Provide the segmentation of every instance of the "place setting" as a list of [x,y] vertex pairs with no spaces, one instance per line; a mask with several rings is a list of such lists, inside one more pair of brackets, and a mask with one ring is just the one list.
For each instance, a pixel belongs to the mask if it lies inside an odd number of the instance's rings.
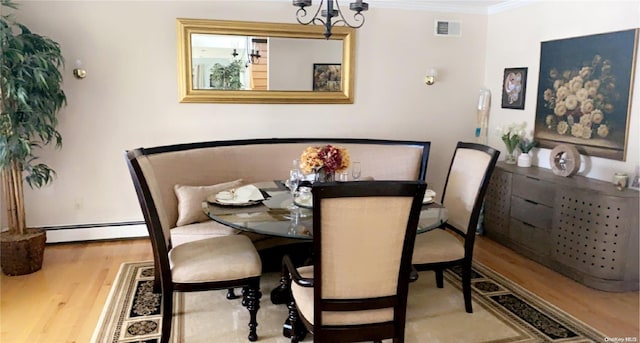
[[256,205],[262,203],[267,198],[264,192],[254,185],[250,184],[238,188],[234,188],[216,193],[216,194],[211,195],[207,198],[207,202],[221,206],[233,206],[240,207]]

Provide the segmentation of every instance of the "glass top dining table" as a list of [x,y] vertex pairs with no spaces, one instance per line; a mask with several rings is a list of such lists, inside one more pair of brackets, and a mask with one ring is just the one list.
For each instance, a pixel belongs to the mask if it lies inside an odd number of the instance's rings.
[[[267,181],[253,184],[262,191],[267,199],[257,204],[242,206],[225,206],[205,201],[202,205],[204,213],[211,219],[223,224],[240,230],[272,236],[284,237],[303,240],[313,240],[312,208],[306,207],[299,207],[295,210],[289,209],[293,201],[290,191],[286,189],[280,181]],[[437,203],[423,204],[421,211],[417,234],[423,233],[440,226],[448,220],[446,208]]]

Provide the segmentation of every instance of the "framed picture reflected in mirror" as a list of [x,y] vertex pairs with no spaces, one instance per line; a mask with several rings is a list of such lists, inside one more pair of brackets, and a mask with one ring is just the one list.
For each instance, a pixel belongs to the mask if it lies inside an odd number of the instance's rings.
[[342,68],[341,64],[313,64],[313,91],[336,92],[340,92],[342,87],[342,81],[341,83],[342,75]]

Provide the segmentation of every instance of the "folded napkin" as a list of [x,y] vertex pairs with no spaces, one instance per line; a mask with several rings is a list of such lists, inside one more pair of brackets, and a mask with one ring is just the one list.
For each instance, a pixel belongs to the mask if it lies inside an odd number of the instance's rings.
[[427,189],[425,192],[423,200],[423,204],[424,202],[425,204],[433,202],[434,199],[436,195],[436,192],[430,189]]
[[224,191],[216,194],[216,199],[219,203],[232,204],[243,204],[251,202],[261,201],[265,199],[262,193],[259,188],[254,185],[247,185],[235,189],[230,191]]

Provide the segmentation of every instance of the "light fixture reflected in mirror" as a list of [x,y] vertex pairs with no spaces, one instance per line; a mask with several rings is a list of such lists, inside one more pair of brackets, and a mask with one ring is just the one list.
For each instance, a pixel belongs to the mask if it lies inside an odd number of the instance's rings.
[[259,50],[251,50],[250,59],[251,59],[251,63],[258,63],[261,56],[259,52]]
[[437,70],[434,68],[430,68],[427,72],[424,80],[427,85],[432,85],[435,83],[437,75]]

